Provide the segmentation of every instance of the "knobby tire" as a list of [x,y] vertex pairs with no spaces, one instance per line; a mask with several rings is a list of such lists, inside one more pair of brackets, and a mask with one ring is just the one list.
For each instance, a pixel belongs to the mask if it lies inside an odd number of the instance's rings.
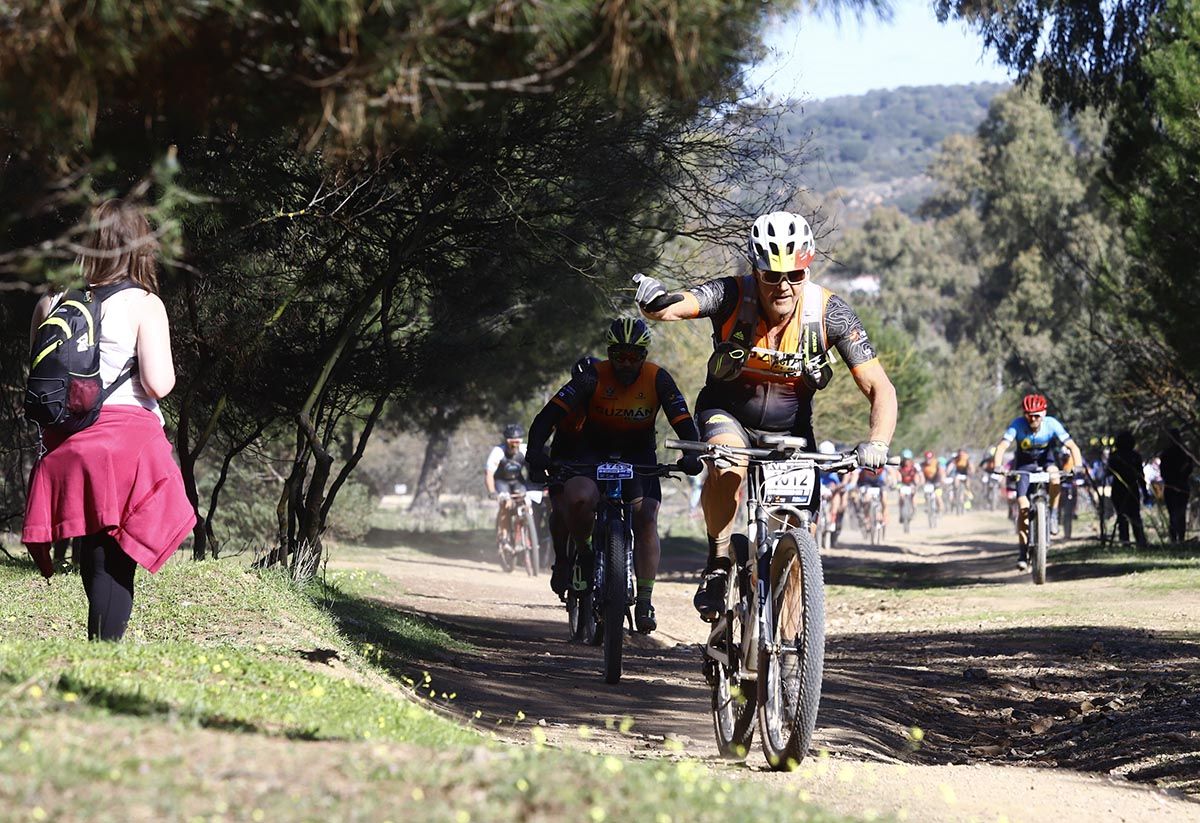
[[[739,681],[735,674],[740,670],[744,644],[750,641],[749,635],[738,616],[736,606],[742,597],[741,580],[745,574],[746,590],[750,589],[748,573],[743,572],[749,556],[748,538],[741,534],[734,534],[731,539],[731,552],[736,561],[735,567],[731,574],[726,598],[727,650],[731,661],[728,667],[714,661],[716,667],[715,678],[711,693],[711,704],[715,736],[720,756],[727,759],[745,760],[752,742],[754,731],[756,693],[747,681]],[[745,591],[748,597],[754,598],[754,591]]]
[[604,679],[607,684],[617,684],[621,679],[625,616],[628,608],[627,599],[628,562],[627,543],[629,536],[623,522],[615,520],[609,524],[605,541],[604,622]]
[[1033,541],[1032,572],[1033,582],[1038,585],[1046,583],[1046,575],[1047,555],[1049,540],[1049,528],[1047,502],[1044,498],[1039,498],[1035,504],[1035,510],[1036,522],[1031,522],[1030,537]]
[[[760,741],[768,764],[775,770],[792,770],[804,759],[811,744],[821,693],[825,640],[823,574],[818,552],[810,534],[806,530],[796,529],[784,534],[775,546],[771,561],[768,593],[773,605],[771,635],[759,651],[757,694]],[[777,643],[786,653],[774,654],[767,645]]]

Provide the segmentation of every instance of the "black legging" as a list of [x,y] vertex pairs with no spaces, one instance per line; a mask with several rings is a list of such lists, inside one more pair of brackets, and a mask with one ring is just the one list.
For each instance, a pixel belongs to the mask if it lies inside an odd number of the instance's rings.
[[107,532],[102,532],[81,538],[80,555],[80,570],[89,605],[88,614],[88,640],[121,640],[125,631],[130,617],[134,592],[134,578],[136,564]]

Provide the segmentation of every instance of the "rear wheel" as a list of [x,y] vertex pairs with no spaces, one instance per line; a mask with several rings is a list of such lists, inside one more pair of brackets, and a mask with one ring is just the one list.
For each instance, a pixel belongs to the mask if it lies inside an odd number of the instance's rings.
[[[731,538],[731,548],[737,564],[730,576],[730,584],[727,596],[725,650],[729,658],[729,665],[724,665],[712,659],[708,662],[716,668],[712,689],[712,714],[717,745],[721,757],[742,761],[746,756],[753,738],[756,698],[754,688],[737,676],[741,666],[743,644],[749,639],[741,618],[742,612],[738,605],[743,594],[742,578],[749,554],[747,536],[735,533]],[[753,592],[745,591],[745,596],[754,597]]]
[[1032,575],[1034,583],[1040,585],[1046,583],[1046,574],[1047,554],[1049,539],[1049,528],[1047,506],[1047,500],[1040,496],[1036,501],[1031,517],[1029,538],[1032,542]]
[[621,676],[625,617],[627,613],[628,549],[627,542],[629,536],[622,522],[610,522],[605,548],[605,572],[603,605],[604,627],[604,678],[606,683],[612,684],[619,683]]
[[762,747],[769,765],[776,770],[790,770],[800,763],[809,749],[815,726],[822,685],[824,649],[824,595],[821,562],[811,536],[805,530],[791,530],[779,539],[771,558],[769,588],[771,612],[770,635],[759,651],[757,679],[757,709]]
[[507,573],[514,570],[514,553],[515,549],[513,541],[515,536],[511,517],[508,528],[502,527],[498,530],[497,545],[499,563],[502,570]]
[[1060,522],[1061,532],[1064,539],[1071,539],[1075,512],[1077,504],[1078,491],[1074,490],[1063,498],[1060,505]]
[[525,554],[525,563],[528,574],[535,577],[539,574],[539,546],[536,525],[531,507],[526,506],[524,511],[521,547]]

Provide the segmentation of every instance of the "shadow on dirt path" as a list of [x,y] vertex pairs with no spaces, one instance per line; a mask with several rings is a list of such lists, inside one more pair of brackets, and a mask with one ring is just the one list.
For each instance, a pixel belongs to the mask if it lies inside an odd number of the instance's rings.
[[[841,761],[917,767],[1035,767],[1016,771],[1046,777],[1088,772],[1166,786],[1200,796],[1200,725],[1193,720],[1200,701],[1200,643],[1194,634],[1073,622],[1048,625],[1036,617],[1048,593],[1080,599],[1085,611],[1091,586],[1112,587],[1122,576],[1122,563],[1088,564],[1065,552],[1064,563],[1050,565],[1050,580],[1066,587],[1033,587],[1027,574],[1017,574],[1011,536],[991,522],[946,533],[914,534],[878,547],[846,543],[823,555],[825,578],[832,591],[823,696],[814,745]],[[566,613],[547,590],[547,579],[501,574],[492,563],[477,561],[480,535],[476,532],[454,537],[407,534],[406,544],[353,562],[393,577],[404,591],[386,599],[389,606],[441,623],[473,648],[419,660],[392,659],[395,674],[421,682],[428,671],[427,695],[455,694],[449,708],[467,720],[518,739],[528,739],[528,725],[544,720],[552,741],[575,746],[578,726],[597,728],[587,745],[625,753],[662,755],[663,738],[680,740],[690,756],[715,759],[707,688],[700,671],[700,646],[706,630],[689,607],[701,551],[700,542],[683,538],[666,556],[655,594],[661,630],[652,637],[628,636],[624,679],[615,687],[601,683],[601,650],[567,641]],[[945,615],[968,614],[994,592],[1003,598],[1011,625],[934,629]],[[626,717],[635,719],[632,733],[604,732]],[[1176,558],[1145,558],[1154,568],[1171,568]]]

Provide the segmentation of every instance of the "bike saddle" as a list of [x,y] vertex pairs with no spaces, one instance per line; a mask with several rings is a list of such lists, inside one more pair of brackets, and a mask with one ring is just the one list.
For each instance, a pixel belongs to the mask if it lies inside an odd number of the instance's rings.
[[757,447],[778,450],[804,450],[808,446],[806,438],[781,434],[767,433],[760,433],[751,437]]

